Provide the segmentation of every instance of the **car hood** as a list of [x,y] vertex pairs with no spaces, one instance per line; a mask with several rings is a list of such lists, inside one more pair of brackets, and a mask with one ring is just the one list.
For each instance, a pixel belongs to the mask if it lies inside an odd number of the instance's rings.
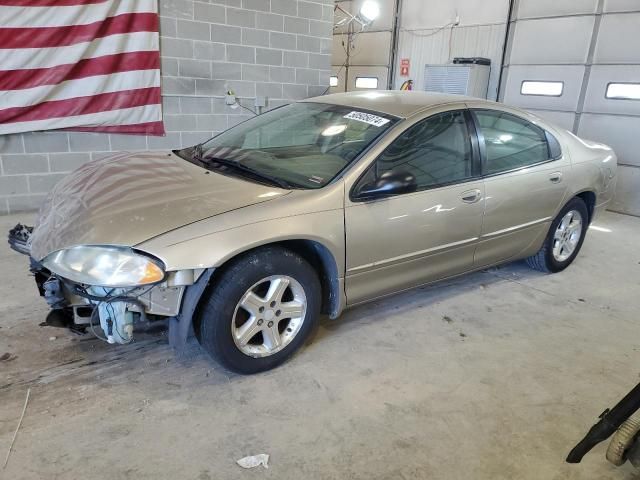
[[89,162],[59,182],[49,195],[42,207],[31,240],[31,256],[38,261],[53,251],[81,244],[105,244],[133,246],[176,228],[223,213],[286,195],[290,191],[256,183],[206,170],[171,153],[138,153],[119,155],[106,159]]

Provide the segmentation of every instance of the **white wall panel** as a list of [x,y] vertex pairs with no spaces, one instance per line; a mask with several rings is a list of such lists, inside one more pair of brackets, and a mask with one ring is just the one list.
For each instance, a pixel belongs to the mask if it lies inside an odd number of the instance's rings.
[[[636,14],[621,14],[603,15],[601,22],[594,57],[594,63],[610,63],[627,64],[640,63],[640,13]],[[640,10],[640,0],[636,2]]]
[[544,110],[526,109],[536,115],[552,123],[559,128],[571,131],[575,120],[575,113],[571,112],[554,111]]
[[457,14],[460,18],[460,26],[487,24],[505,23],[507,15],[509,2],[505,0],[402,0],[401,23],[403,29],[424,29],[439,28],[453,22]]
[[535,20],[525,20],[516,22],[510,60],[509,64],[579,64],[586,63],[594,21],[594,16],[577,16]]
[[640,168],[632,167],[619,166],[618,170],[616,194],[612,203],[609,208],[615,211],[640,216]]
[[[585,67],[581,65],[555,65],[549,66],[511,65],[505,79],[504,102],[525,108],[557,110],[574,112],[577,108]],[[557,97],[533,95],[524,95],[520,94],[522,81],[560,81],[564,82],[562,95]]]
[[613,12],[632,11],[636,11],[640,10],[640,2],[637,0],[604,0],[604,12]]
[[608,83],[613,82],[640,82],[640,65],[596,65],[592,66],[585,98],[584,111],[594,113],[612,113],[632,115],[640,115],[640,100],[607,99],[605,96]]
[[402,82],[408,78],[414,79],[414,89],[422,90],[424,86],[424,68],[426,64],[445,64],[450,63],[454,57],[485,57],[491,59],[491,70],[488,91],[488,99],[497,99],[497,88],[506,24],[497,25],[484,25],[464,27],[455,27],[452,32],[449,28],[442,30],[401,31],[399,41],[396,70],[399,71],[399,63],[402,58],[410,58],[411,68],[409,77],[402,77],[398,76],[395,80],[395,87],[399,88]]
[[637,142],[629,141],[638,137],[640,130],[640,117],[619,116],[599,114],[583,114],[581,120],[578,132],[578,135],[587,139],[603,142],[613,147],[618,157],[620,163],[637,166],[640,167],[640,152],[637,147]]
[[557,16],[581,14],[592,14],[596,11],[598,0],[573,0],[569,1],[565,0],[520,0],[517,11],[514,18],[521,19],[551,16]]

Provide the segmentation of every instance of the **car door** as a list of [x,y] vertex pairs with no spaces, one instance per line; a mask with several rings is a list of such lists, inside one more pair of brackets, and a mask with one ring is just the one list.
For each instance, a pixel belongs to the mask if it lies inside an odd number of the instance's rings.
[[[480,175],[477,139],[472,134],[472,121],[468,111],[461,109],[441,112],[414,123],[397,136],[378,157],[354,185],[345,203],[346,261],[346,294],[349,305],[463,272],[472,268],[475,248],[480,235],[484,205],[484,187]],[[368,185],[375,185],[390,174],[404,178],[415,178],[415,191],[400,194],[364,196]]]
[[550,223],[563,202],[567,191],[565,178],[569,175],[569,160],[562,155],[558,142],[551,134],[529,120],[505,111],[486,109],[471,109],[478,132],[482,161],[482,172],[485,179],[486,204],[481,236],[476,252],[475,262],[477,268],[519,257],[535,244],[541,244],[548,230]]

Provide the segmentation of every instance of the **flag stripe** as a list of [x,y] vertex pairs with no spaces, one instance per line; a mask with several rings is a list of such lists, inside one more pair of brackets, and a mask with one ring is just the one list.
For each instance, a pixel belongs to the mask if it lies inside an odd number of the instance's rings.
[[130,125],[114,125],[110,126],[108,125],[100,127],[75,127],[70,130],[85,132],[98,132],[113,133],[128,134],[151,135],[164,135],[163,121],[156,121],[154,122],[149,122]]
[[70,6],[87,5],[104,3],[109,0],[0,0],[0,5],[7,6],[34,7]]
[[3,134],[36,131],[50,129],[53,123],[56,129],[72,128],[80,126],[85,127],[96,127],[138,124],[161,118],[161,110],[159,104],[151,104],[141,107],[127,108],[84,115],[80,115],[34,121],[18,122],[6,124],[0,123],[0,135]]
[[108,37],[108,42],[103,39],[96,39],[90,42],[85,42],[69,46],[46,48],[21,48],[13,50],[0,50],[0,66],[3,70],[22,69],[48,68],[79,61],[85,59],[120,53],[126,53],[140,51],[159,51],[159,37],[157,33],[141,32],[113,35]]
[[97,58],[87,59],[74,63],[47,68],[0,71],[0,90],[21,90],[38,86],[53,85],[66,81],[80,79],[92,76],[130,71],[160,69],[160,60],[156,52],[134,52],[102,56]]
[[98,75],[82,79],[65,81],[54,86],[41,86],[23,90],[0,92],[2,99],[0,103],[0,115],[4,109],[26,106],[32,106],[44,102],[74,99],[75,98],[139,88],[143,86],[154,87],[160,87],[160,76],[158,70],[141,70],[135,71],[115,73],[110,75]]
[[160,87],[155,87],[113,92],[95,95],[88,97],[80,97],[62,100],[44,102],[33,106],[8,108],[0,111],[0,123],[8,123],[18,118],[22,121],[31,121],[57,117],[83,115],[111,110],[124,109],[156,103],[160,104]]
[[58,1],[45,8],[26,8],[22,6],[4,6],[0,1],[0,15],[2,27],[50,27],[80,25],[102,21],[106,18],[126,13],[156,13],[157,0],[121,0],[114,2],[101,2],[93,4],[89,4],[82,8],[72,4],[67,6],[61,5]]
[[153,13],[133,13],[109,17],[104,20],[85,25],[78,25],[61,27],[11,28],[0,28],[0,49],[33,48],[44,48],[71,45],[109,36],[109,35],[142,31],[151,32],[158,30],[158,15]]

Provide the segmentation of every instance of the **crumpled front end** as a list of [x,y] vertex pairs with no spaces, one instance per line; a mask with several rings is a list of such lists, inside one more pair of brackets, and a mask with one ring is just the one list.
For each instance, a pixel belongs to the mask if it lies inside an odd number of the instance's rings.
[[186,290],[200,279],[206,271],[205,269],[192,269],[168,272],[161,281],[154,284],[134,287],[108,287],[91,285],[71,280],[55,274],[42,263],[30,256],[31,227],[19,224],[9,231],[9,243],[11,248],[30,257],[30,271],[33,275],[40,294],[52,309],[42,325],[68,328],[77,333],[89,332],[110,343],[126,344],[133,341],[135,328],[137,324],[181,317],[181,308]]

